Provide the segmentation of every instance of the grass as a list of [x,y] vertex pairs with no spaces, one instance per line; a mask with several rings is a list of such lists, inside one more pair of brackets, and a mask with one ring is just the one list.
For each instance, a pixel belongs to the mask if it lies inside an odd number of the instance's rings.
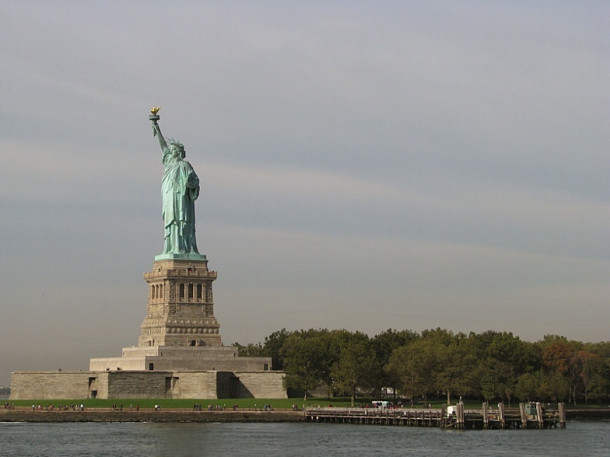
[[115,405],[124,409],[135,408],[139,405],[140,409],[151,409],[158,405],[163,409],[185,409],[192,410],[195,404],[201,405],[203,409],[207,409],[210,404],[214,406],[218,405],[229,409],[236,405],[241,409],[261,409],[266,405],[270,405],[275,409],[291,409],[294,403],[299,407],[303,407],[302,400],[296,399],[266,399],[230,398],[228,399],[82,399],[60,400],[20,400],[10,401],[9,403],[16,406],[27,407],[34,405],[40,405],[44,407],[52,405],[57,409],[66,406],[83,404],[87,409],[96,408],[111,408]]
[[[83,405],[87,408],[111,408],[115,405],[124,409],[134,408],[138,405],[143,409],[151,409],[158,405],[163,409],[192,409],[195,404],[201,405],[203,409],[207,409],[208,405],[225,407],[229,409],[236,405],[241,409],[261,409],[266,405],[270,405],[275,409],[291,409],[295,405],[300,408],[304,406],[315,406],[326,407],[331,405],[337,407],[347,407],[352,404],[348,396],[329,399],[321,398],[308,398],[307,402],[303,402],[303,398],[273,399],[234,398],[222,399],[81,399],[59,400],[18,400],[10,401],[10,404],[20,407],[30,407],[34,405],[48,406],[53,405],[57,408],[73,405]],[[357,406],[369,403],[373,399],[357,399]]]
[[[124,409],[134,408],[138,405],[144,409],[153,408],[158,404],[161,408],[178,409],[192,409],[195,404],[200,404],[204,410],[210,405],[218,405],[231,409],[235,404],[240,409],[260,409],[269,404],[275,409],[291,409],[295,405],[300,408],[304,406],[337,407],[351,407],[351,401],[349,397],[339,397],[331,399],[323,398],[310,398],[305,402],[303,398],[273,399],[236,398],[220,399],[81,399],[59,400],[21,400],[9,401],[16,406],[30,407],[34,404],[45,407],[53,405],[57,408],[66,406],[83,404],[87,408],[111,408],[115,405]],[[371,402],[373,398],[358,398],[355,406],[362,406]],[[421,404],[415,407],[422,407]],[[434,403],[432,407],[437,407]]]

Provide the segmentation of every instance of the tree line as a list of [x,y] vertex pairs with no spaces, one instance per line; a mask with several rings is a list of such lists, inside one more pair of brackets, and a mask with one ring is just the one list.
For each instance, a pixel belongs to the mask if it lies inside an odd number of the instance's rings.
[[570,340],[562,336],[548,335],[538,342],[523,341],[509,332],[487,331],[480,333],[456,333],[438,328],[419,332],[389,329],[372,337],[359,331],[316,329],[289,331],[283,329],[265,337],[264,343],[242,345],[234,343],[239,349],[240,356],[266,356],[272,358],[272,369],[286,371],[285,385],[291,392],[306,395],[322,386],[326,387],[328,396],[351,396],[353,405],[357,394],[379,396],[388,391],[394,397],[426,402],[430,398],[445,398],[448,404],[457,396],[491,402],[534,401],[601,403],[610,401],[610,342],[586,343]]

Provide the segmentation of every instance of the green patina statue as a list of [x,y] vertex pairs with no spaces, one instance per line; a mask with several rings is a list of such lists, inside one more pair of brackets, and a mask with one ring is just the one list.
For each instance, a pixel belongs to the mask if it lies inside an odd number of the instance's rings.
[[162,161],[165,169],[162,181],[162,212],[164,223],[164,249],[162,254],[155,257],[156,260],[171,259],[205,259],[205,256],[198,253],[195,232],[195,209],[194,204],[199,195],[200,188],[199,179],[190,163],[184,159],[185,155],[185,150],[182,144],[170,138],[168,143],[164,138],[157,122],[159,118],[158,114],[159,108],[153,108],[149,117],[153,124],[153,134],[158,138],[162,153]]

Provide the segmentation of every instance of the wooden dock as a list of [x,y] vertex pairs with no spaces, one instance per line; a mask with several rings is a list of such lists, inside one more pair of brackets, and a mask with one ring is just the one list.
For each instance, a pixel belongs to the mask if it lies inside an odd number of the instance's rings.
[[372,425],[435,427],[450,429],[511,429],[534,428],[542,429],[548,428],[566,427],[564,403],[560,403],[556,409],[546,408],[540,403],[530,404],[520,404],[518,408],[505,408],[503,403],[499,403],[497,408],[491,408],[484,402],[480,410],[466,410],[462,402],[448,409],[445,405],[440,409],[371,408],[341,408],[337,407],[319,408],[309,408],[304,411],[305,420],[309,422]]

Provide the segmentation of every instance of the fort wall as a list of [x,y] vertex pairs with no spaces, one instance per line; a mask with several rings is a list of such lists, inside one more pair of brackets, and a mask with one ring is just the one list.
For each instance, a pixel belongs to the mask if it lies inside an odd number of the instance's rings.
[[68,372],[64,371],[42,372],[16,372],[12,374],[12,382],[11,400],[52,400],[98,398],[105,399],[112,398],[121,399],[144,398],[214,399],[221,398],[287,398],[286,391],[283,385],[284,372],[274,371],[192,371],[118,371],[108,371]]

